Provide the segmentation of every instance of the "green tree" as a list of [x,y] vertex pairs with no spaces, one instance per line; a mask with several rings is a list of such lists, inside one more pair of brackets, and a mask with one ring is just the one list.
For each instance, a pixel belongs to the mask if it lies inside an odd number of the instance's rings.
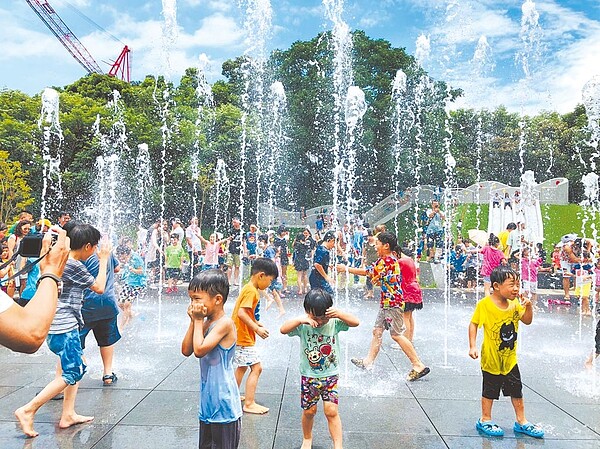
[[0,150],[0,222],[7,223],[13,221],[17,218],[19,211],[33,204],[34,200],[31,196],[31,189],[26,180],[29,172],[22,170],[21,162],[10,160],[8,151]]
[[216,184],[216,179],[214,175],[215,166],[212,163],[207,165],[203,165],[199,167],[199,172],[198,176],[196,180],[200,189],[201,195],[201,205],[199,217],[199,222],[201,229],[203,224],[204,212],[204,208],[206,203],[206,199],[211,190]]

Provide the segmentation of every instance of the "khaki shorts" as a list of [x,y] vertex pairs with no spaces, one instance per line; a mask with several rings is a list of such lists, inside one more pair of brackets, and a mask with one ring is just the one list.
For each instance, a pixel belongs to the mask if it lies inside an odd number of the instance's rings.
[[399,308],[380,308],[375,323],[374,328],[381,328],[385,330],[389,330],[391,335],[402,335],[406,329],[404,324],[403,315],[403,311]]
[[240,267],[241,259],[239,254],[233,254],[229,253],[226,262],[227,266],[233,266],[237,268],[239,268]]

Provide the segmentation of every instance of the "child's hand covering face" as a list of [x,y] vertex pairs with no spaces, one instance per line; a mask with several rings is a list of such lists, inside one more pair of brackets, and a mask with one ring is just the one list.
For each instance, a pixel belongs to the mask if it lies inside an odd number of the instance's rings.
[[316,320],[315,320],[308,315],[306,315],[304,320],[304,324],[310,325],[311,327],[315,328],[319,326],[319,325]]
[[191,318],[195,320],[202,320],[206,317],[207,313],[207,309],[204,305],[203,303],[194,301],[195,302],[192,302],[188,308],[188,314],[192,313],[191,314]]

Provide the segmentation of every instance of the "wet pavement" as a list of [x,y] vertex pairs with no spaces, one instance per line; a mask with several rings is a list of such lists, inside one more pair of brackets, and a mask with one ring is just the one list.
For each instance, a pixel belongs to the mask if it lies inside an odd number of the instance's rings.
[[[515,435],[512,430],[514,415],[510,401],[504,398],[494,404],[493,417],[506,431],[504,438],[488,438],[478,435],[474,425],[480,414],[481,375],[478,362],[468,358],[467,326],[476,300],[473,293],[454,292],[446,302],[442,290],[426,290],[424,310],[415,312],[416,328],[415,345],[420,356],[432,371],[427,377],[412,383],[404,381],[410,366],[402,352],[392,348],[389,334],[384,335],[384,346],[372,371],[360,371],[349,362],[350,358],[366,354],[377,309],[377,301],[360,301],[360,291],[350,289],[348,299],[342,292],[338,305],[358,315],[362,325],[342,334],[342,372],[340,378],[340,408],[346,449],[477,448],[485,449],[542,447],[568,449],[600,448],[600,369],[584,370],[583,363],[593,347],[594,323],[592,318],[579,316],[575,306],[554,308],[550,312],[545,306],[535,315],[533,325],[520,327],[519,364],[524,384],[525,408],[529,420],[542,426],[547,434],[544,440]],[[35,428],[41,435],[34,439],[23,438],[12,411],[30,400],[53,377],[56,359],[45,346],[36,355],[19,355],[0,348],[0,448],[140,449],[197,447],[198,363],[193,356],[187,359],[180,354],[180,344],[187,327],[187,298],[183,294],[161,298],[160,305],[155,290],[133,308],[138,314],[124,331],[123,339],[116,346],[115,371],[120,380],[112,387],[102,387],[101,359],[92,336],[88,337],[86,353],[89,366],[78,393],[76,409],[80,413],[96,416],[94,422],[63,430],[57,428],[62,401],[51,401],[38,411]],[[298,340],[279,334],[278,329],[284,319],[301,313],[301,299],[292,295],[284,300],[289,313],[279,320],[276,309],[262,312],[262,319],[272,335],[258,344],[264,369],[258,386],[257,401],[271,408],[266,416],[244,415],[240,449],[299,448],[302,440],[299,399]],[[323,449],[332,447],[321,406],[315,421],[314,449]],[[225,309],[231,311],[235,298],[235,291]]]

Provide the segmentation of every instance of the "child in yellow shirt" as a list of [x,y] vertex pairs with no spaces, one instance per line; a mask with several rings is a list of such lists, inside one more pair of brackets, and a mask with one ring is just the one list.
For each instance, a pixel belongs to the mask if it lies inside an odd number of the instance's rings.
[[543,438],[544,432],[540,427],[528,422],[525,416],[521,379],[516,355],[519,321],[529,325],[533,318],[533,309],[530,299],[526,297],[519,301],[519,290],[520,282],[518,273],[508,266],[500,265],[493,270],[490,276],[490,282],[493,289],[492,293],[478,302],[469,326],[469,356],[476,360],[479,356],[476,341],[478,327],[483,327],[484,335],[481,351],[481,365],[483,376],[482,401],[482,414],[476,425],[476,429],[487,436],[504,436],[504,430],[492,421],[492,407],[494,399],[499,399],[500,391],[506,396],[510,396],[517,417],[513,429],[515,433],[521,433],[537,438]]

